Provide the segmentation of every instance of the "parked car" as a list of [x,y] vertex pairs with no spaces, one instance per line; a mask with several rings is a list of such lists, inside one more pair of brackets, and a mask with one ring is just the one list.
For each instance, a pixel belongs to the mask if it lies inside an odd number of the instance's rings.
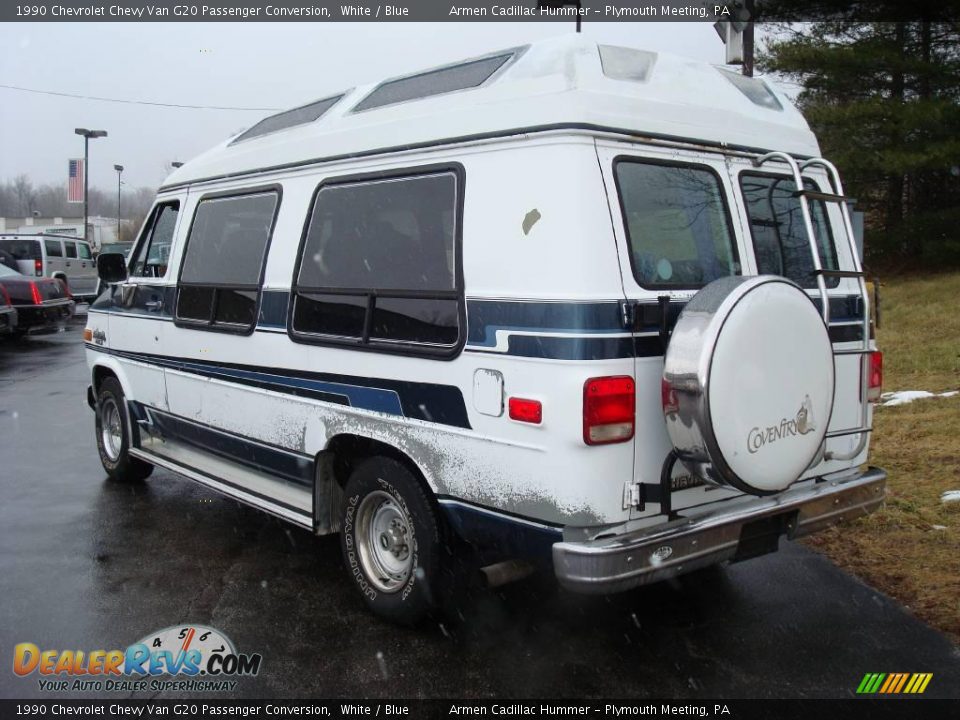
[[319,534],[338,532],[349,578],[373,611],[403,623],[420,620],[441,597],[450,549],[470,544],[496,583],[543,566],[571,591],[616,592],[714,564],[774,552],[779,542],[876,509],[883,502],[886,473],[866,466],[872,403],[880,394],[882,364],[871,335],[869,303],[840,179],[790,99],[765,80],[665,54],[601,45],[577,35],[517,48],[351,90],[267,119],[175,171],[163,185],[129,262],[101,255],[101,278],[115,286],[91,307],[85,336],[98,448],[103,467],[114,479],[143,479],[157,465]]
[[21,336],[31,331],[58,328],[74,315],[75,303],[65,285],[59,279],[30,277],[24,275],[5,266],[0,266],[0,294],[10,305],[15,312],[16,323],[10,331],[15,336]]
[[0,285],[0,336],[7,336],[16,334],[17,320],[17,310],[12,306],[10,296],[2,285]]
[[89,300],[95,298],[98,282],[95,263],[90,245],[81,239],[49,234],[28,235],[24,234],[0,234],[0,249],[12,256],[16,261],[18,271],[27,276],[57,278],[63,281],[76,299]]

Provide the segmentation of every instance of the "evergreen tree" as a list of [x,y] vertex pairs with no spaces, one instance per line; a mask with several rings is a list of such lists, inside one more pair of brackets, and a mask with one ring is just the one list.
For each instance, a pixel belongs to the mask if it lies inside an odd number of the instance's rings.
[[906,261],[910,264],[960,262],[960,23],[917,21],[878,22],[833,20],[776,26],[772,39],[766,42],[757,63],[764,71],[778,73],[802,86],[797,103],[819,138],[823,154],[833,160],[841,171],[847,193],[858,198],[858,207],[867,212],[868,259],[887,264]]

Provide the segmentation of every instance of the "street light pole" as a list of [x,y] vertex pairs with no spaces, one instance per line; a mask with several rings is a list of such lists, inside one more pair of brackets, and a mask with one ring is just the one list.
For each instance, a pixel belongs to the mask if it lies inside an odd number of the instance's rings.
[[83,239],[89,242],[87,226],[88,217],[89,157],[89,140],[107,136],[107,131],[103,130],[90,130],[83,128],[75,128],[75,134],[84,136],[84,208],[83,231]]
[[118,193],[117,216],[117,234],[116,239],[118,243],[120,241],[121,219],[120,221],[121,213],[121,176],[124,169],[123,165],[115,164],[114,167],[118,174]]

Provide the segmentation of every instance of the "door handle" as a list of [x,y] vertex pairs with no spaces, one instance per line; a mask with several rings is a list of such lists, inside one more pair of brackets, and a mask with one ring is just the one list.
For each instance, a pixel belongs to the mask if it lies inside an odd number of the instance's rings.
[[163,305],[163,300],[151,300],[144,303],[147,310],[153,311],[160,310]]

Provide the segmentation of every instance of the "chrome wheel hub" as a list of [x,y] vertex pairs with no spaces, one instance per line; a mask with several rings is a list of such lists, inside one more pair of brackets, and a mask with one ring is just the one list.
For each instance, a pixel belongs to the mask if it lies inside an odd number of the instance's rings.
[[375,491],[365,497],[358,508],[356,524],[356,541],[361,563],[367,579],[380,591],[388,593],[396,592],[406,584],[413,569],[413,539],[412,524],[407,514],[394,497],[384,491]]
[[102,401],[100,409],[101,427],[101,438],[104,449],[110,461],[115,462],[119,459],[122,446],[122,426],[119,408],[111,397]]

